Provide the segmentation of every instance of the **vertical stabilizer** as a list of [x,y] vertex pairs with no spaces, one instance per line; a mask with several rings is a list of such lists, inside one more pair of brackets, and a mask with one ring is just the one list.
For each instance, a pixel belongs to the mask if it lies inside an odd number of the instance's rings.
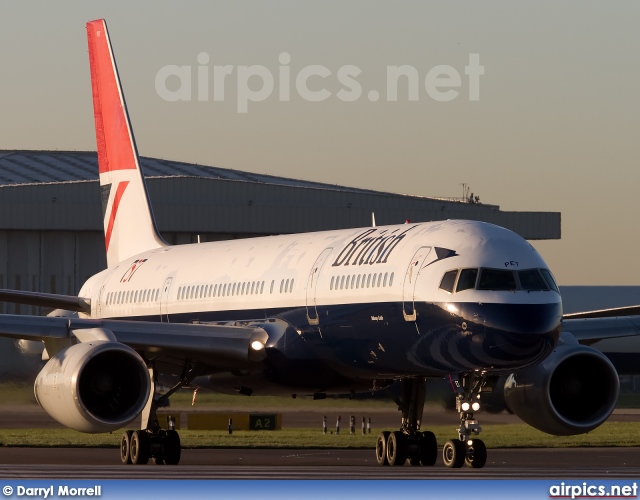
[[142,252],[166,246],[157,230],[148,198],[147,190],[141,170],[134,138],[105,21],[97,20],[87,23],[87,30],[92,86],[96,135],[107,260],[108,266],[113,266],[125,259]]

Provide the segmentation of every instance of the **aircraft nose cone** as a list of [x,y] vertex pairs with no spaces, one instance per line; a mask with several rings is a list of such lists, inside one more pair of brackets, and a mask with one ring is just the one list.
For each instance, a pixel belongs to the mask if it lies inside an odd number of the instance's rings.
[[443,327],[432,331],[432,335],[428,344],[429,354],[443,366],[458,369],[474,369],[505,370],[518,369],[540,361],[550,354],[557,342],[560,335],[560,322],[562,315],[562,306],[558,303],[545,304],[457,303],[443,306]]

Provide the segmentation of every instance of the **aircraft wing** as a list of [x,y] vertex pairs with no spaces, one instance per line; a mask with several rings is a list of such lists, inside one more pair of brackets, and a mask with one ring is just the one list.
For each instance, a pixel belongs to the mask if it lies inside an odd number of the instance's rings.
[[127,345],[139,352],[147,359],[172,360],[187,360],[219,370],[236,370],[253,366],[266,358],[264,347],[268,339],[268,333],[260,327],[229,326],[205,324],[179,324],[137,321],[101,319],[87,319],[67,317],[48,317],[17,315],[0,315],[0,336],[35,341],[62,340],[66,339],[70,341],[76,338],[81,341],[102,340],[116,341]]
[[91,312],[91,303],[90,299],[81,297],[28,291],[4,289],[0,289],[0,302],[7,302],[46,307],[54,309],[61,309],[89,313]]
[[635,305],[633,306],[629,306],[597,310],[582,312],[564,314],[562,319],[577,319],[598,318],[602,318],[626,316],[631,316],[640,315],[640,305]]
[[634,316],[598,317],[573,318],[565,316],[562,323],[562,329],[573,334],[580,343],[589,345],[597,342],[601,340],[636,336],[640,335],[640,315]]

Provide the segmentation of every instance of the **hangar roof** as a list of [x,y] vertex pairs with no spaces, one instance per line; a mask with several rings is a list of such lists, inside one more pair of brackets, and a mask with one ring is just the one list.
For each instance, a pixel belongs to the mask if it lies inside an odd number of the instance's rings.
[[[375,213],[377,224],[395,224],[404,220],[427,221],[450,219],[466,219],[481,220],[511,229],[527,239],[558,239],[561,233],[561,214],[557,212],[521,212],[501,211],[498,205],[471,203],[458,199],[404,195],[273,176],[152,158],[142,157],[140,161],[146,178],[149,195],[160,231],[180,233],[238,235],[279,234],[365,226],[371,223],[371,214]],[[97,152],[0,150],[0,230],[102,231],[102,208],[99,197]]]
[[[71,151],[0,150],[0,186],[14,185],[93,181],[98,179],[97,152]],[[193,177],[241,181],[295,187],[325,189],[358,193],[382,193],[370,190],[362,189],[247,172],[229,169],[147,157],[140,157],[140,162],[145,178],[174,177]]]

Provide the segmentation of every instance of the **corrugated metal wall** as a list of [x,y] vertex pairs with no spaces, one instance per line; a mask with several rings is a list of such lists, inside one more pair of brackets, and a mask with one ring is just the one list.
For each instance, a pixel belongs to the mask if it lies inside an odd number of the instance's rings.
[[[378,225],[403,223],[407,218],[415,222],[459,218],[480,220],[497,224],[513,230],[528,239],[556,239],[560,237],[560,212],[503,212],[493,205],[460,203],[392,194],[309,188],[241,181],[186,177],[182,178],[152,178],[147,181],[151,200],[160,231],[170,244],[194,243],[200,233],[202,242],[251,236],[369,226],[373,211]],[[0,186],[0,287],[76,295],[86,278],[106,267],[99,187],[97,181],[76,182],[6,186]],[[0,303],[0,313],[41,313],[35,307]]]
[[[371,223],[371,213],[375,212],[378,225],[402,223],[407,219],[422,221],[462,218],[491,222],[511,229],[528,239],[560,239],[560,212],[502,212],[496,205],[472,204],[381,193],[375,194],[323,189],[307,188],[203,178],[152,178],[147,181],[152,204],[160,230],[184,233],[278,234],[366,226]],[[0,186],[0,229],[75,231],[102,231],[102,221],[99,187],[97,181],[67,183],[7,186]]]

